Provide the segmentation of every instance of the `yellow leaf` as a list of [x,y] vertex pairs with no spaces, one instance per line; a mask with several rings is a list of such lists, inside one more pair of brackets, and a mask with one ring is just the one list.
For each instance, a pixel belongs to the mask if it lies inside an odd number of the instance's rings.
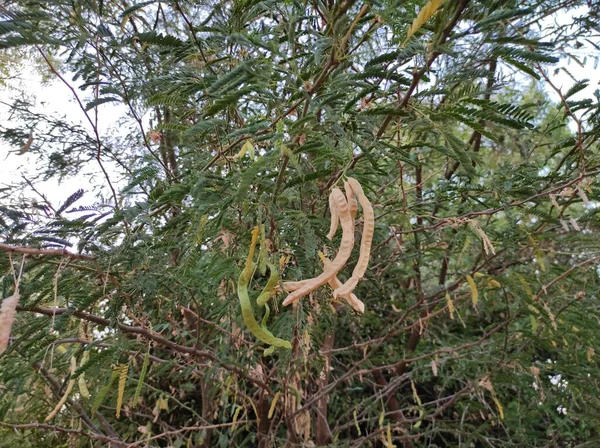
[[552,326],[554,330],[557,330],[557,327],[556,318],[546,303],[542,303],[542,305],[544,309],[547,313],[550,320]]
[[90,398],[90,394],[86,384],[84,376],[85,374],[83,373],[79,376],[78,381],[78,385],[80,394],[84,399],[88,399]]
[[358,435],[361,436],[361,431],[360,427],[358,423],[357,416],[357,411],[355,408],[353,413],[354,421],[357,431]]
[[397,313],[402,313],[402,309],[401,309],[397,307],[393,304],[391,305],[393,310]]
[[240,411],[244,408],[241,406],[237,406],[233,416],[232,424],[231,429],[232,427],[232,432],[234,431],[238,418]]
[[504,420],[504,411],[502,406],[497,397],[495,393],[493,393],[492,396],[492,398],[498,410],[500,417],[501,420]]
[[466,329],[467,327],[459,312],[457,312],[457,315],[463,327],[464,328]]
[[530,305],[527,306],[527,308],[536,314],[540,314],[540,311],[534,306],[530,304]]
[[291,258],[291,256],[289,255],[282,255],[279,260],[279,268],[280,272],[283,271],[284,267],[288,264]]
[[533,298],[533,294],[529,285],[525,279],[520,275],[518,275],[519,280],[528,296],[531,298]]
[[116,409],[116,417],[120,419],[121,408],[123,403],[123,399],[125,387],[129,366],[128,364],[123,364],[118,367],[119,372],[118,391]]
[[493,279],[490,279],[488,282],[488,286],[491,288],[501,288],[501,284],[497,281]]
[[532,245],[534,254],[537,261],[539,265],[541,270],[545,273],[546,269],[544,261],[544,256],[542,252],[536,242],[530,234],[528,234],[528,237]]
[[268,415],[268,419],[271,419],[274,413],[275,408],[278,400],[281,394],[281,393],[279,390],[275,395],[272,401],[271,405],[269,409]]
[[203,240],[205,228],[208,222],[208,216],[209,215],[205,214],[201,216],[198,228],[196,235],[196,244],[201,244]]
[[391,427],[388,423],[386,432],[387,434],[387,439],[386,448],[396,448],[396,445],[392,443],[391,428]]
[[446,299],[448,308],[450,315],[451,320],[454,320],[454,317],[455,307],[449,293],[446,293]]
[[33,142],[33,134],[30,134],[26,143],[23,146],[22,145],[17,153],[19,155],[21,155],[27,153],[31,147]]
[[530,315],[530,320],[532,328],[532,331],[536,332],[538,324],[537,323],[536,318],[532,315]]
[[246,148],[246,152],[249,153],[251,159],[254,160],[255,156],[255,150],[253,145],[249,139],[244,145]]
[[590,362],[592,361],[592,357],[594,356],[594,352],[595,352],[594,348],[591,348],[591,347],[587,349],[587,354],[586,352],[587,357],[587,361]]
[[476,307],[478,302],[478,293],[476,285],[473,279],[470,275],[466,274],[466,279],[469,284],[469,286],[471,290],[473,307]]
[[417,406],[422,406],[422,403],[420,397],[418,396],[414,382],[411,379],[411,387],[413,396],[413,400],[419,405]]
[[443,4],[445,0],[430,0],[419,12],[417,16],[413,21],[409,29],[408,28],[407,36],[404,41],[402,45],[403,46],[407,43],[410,38],[431,18]]
[[[85,399],[90,399],[90,394],[85,381],[85,373],[81,373],[78,378],[78,384],[80,395]],[[89,359],[89,351],[84,351],[80,363],[80,367],[83,367]]]
[[252,160],[253,160],[255,156],[255,152],[254,147],[250,140],[247,140],[243,145],[239,152],[235,155],[233,157],[234,160],[240,159],[245,156],[248,152],[250,156]]
[[487,275],[479,272],[475,272],[474,275],[475,278],[479,278],[484,277]]

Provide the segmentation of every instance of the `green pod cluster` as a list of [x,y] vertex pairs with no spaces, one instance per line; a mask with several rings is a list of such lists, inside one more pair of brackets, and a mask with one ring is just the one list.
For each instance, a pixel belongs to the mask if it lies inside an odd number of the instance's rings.
[[275,337],[267,328],[266,324],[270,311],[267,302],[274,295],[276,286],[279,278],[278,273],[274,266],[269,264],[271,274],[266,286],[263,289],[257,300],[257,305],[265,307],[265,315],[260,326],[254,316],[251,302],[249,297],[248,288],[254,270],[256,266],[252,261],[255,246],[258,234],[258,226],[253,232],[252,240],[248,257],[245,266],[238,279],[237,289],[241,307],[243,320],[245,324],[253,335],[262,342],[269,344],[273,346],[265,351],[266,355],[272,353],[275,347],[279,347],[288,349],[292,349],[290,341]]

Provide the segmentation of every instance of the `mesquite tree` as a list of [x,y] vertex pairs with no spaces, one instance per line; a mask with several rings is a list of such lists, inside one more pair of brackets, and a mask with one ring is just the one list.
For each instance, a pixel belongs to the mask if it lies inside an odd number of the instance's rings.
[[[0,190],[2,302],[0,340],[0,439],[9,446],[247,446],[569,446],[598,442],[599,388],[598,384],[600,255],[598,239],[599,95],[580,99],[589,82],[573,78],[567,87],[554,81],[562,57],[591,70],[599,55],[581,58],[580,47],[598,51],[598,4],[579,0],[284,1],[94,0],[9,1],[0,6],[0,61],[19,61],[64,85],[79,111],[79,121],[41,112],[25,96],[8,105],[11,121],[0,123],[0,138],[16,152],[38,158],[37,179],[16,177]],[[283,306],[284,284],[318,277],[333,264],[341,244],[352,249],[343,268],[289,306]],[[54,203],[39,188],[41,180],[78,176],[90,169],[97,173],[92,183]],[[351,223],[341,190],[350,178],[360,183],[375,215],[371,230],[362,201]],[[333,289],[348,281],[368,257],[368,265],[351,296],[334,298]],[[343,231],[328,239],[331,212],[341,207]],[[359,241],[372,234],[370,252],[364,256]],[[333,190],[340,205],[330,210],[329,196]],[[10,76],[11,68],[2,62],[1,76]],[[116,105],[122,116],[105,113]]]

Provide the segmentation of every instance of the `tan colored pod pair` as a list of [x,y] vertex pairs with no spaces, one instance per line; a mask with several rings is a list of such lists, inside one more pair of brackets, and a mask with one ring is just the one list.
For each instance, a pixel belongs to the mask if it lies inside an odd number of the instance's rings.
[[[284,282],[283,287],[285,291],[290,293],[282,304],[286,306],[327,283],[334,289],[334,298],[343,297],[357,312],[364,313],[364,303],[357,298],[352,292],[364,275],[369,261],[374,229],[374,214],[373,209],[361,186],[356,179],[349,178],[344,184],[346,194],[344,195],[339,188],[334,188],[330,195],[329,200],[331,215],[331,221],[328,239],[333,239],[340,223],[343,231],[341,244],[334,260],[330,261],[323,256],[324,272],[320,275],[312,279],[294,282]],[[363,210],[364,222],[363,235],[361,241],[359,260],[347,282],[342,284],[337,277],[338,272],[342,269],[350,256],[354,245],[354,222],[358,207],[355,195]]]
[[[301,282],[299,288],[289,294],[284,301],[282,305],[286,306],[296,301],[303,296],[308,294],[325,284],[343,268],[351,254],[354,243],[354,220],[352,219],[346,198],[339,188],[333,188],[330,199],[334,206],[342,228],[343,234],[340,248],[336,256],[329,266],[319,276],[312,279]],[[283,286],[285,290],[290,290],[290,285],[284,282]]]

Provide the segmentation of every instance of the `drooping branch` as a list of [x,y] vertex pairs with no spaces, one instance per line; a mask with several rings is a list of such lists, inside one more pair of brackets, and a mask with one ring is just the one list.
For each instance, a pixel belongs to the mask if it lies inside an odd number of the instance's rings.
[[[269,386],[263,382],[254,378],[242,369],[232,364],[223,361],[217,356],[207,351],[204,351],[191,347],[184,346],[171,341],[148,329],[121,323],[116,323],[117,327],[124,333],[140,335],[146,339],[151,340],[170,349],[175,352],[193,355],[201,359],[205,359],[216,363],[220,365],[224,368],[239,375],[259,387],[268,391],[271,393]],[[31,312],[49,316],[55,316],[68,313],[80,319],[108,327],[112,324],[111,320],[95,315],[79,311],[74,311],[67,308],[53,308],[25,307],[19,306],[16,311],[25,312]]]
[[48,249],[34,248],[22,246],[15,246],[3,243],[0,243],[0,250],[5,252],[12,253],[18,253],[30,255],[57,256],[67,257],[71,259],[75,259],[91,261],[95,261],[95,257],[88,255],[81,254],[77,254],[70,252],[65,249],[60,250],[58,249]]

